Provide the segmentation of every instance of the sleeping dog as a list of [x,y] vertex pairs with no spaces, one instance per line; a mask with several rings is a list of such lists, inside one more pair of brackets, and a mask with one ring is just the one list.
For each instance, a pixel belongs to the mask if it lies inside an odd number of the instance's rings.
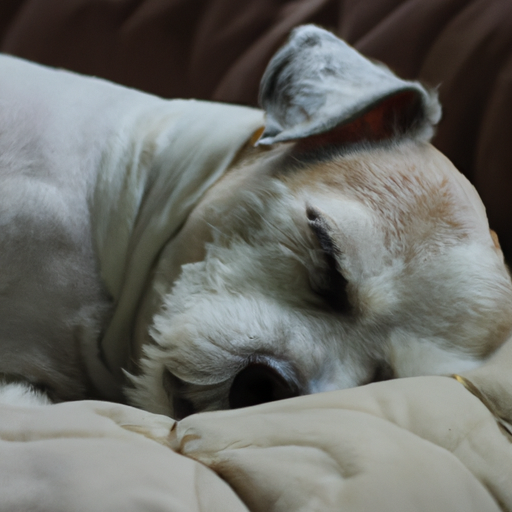
[[296,29],[268,66],[260,87],[261,110],[197,101],[165,100],[102,81],[44,67],[6,56],[0,57],[0,369],[3,379],[0,400],[18,403],[42,403],[89,398],[120,401],[179,418],[197,411],[240,407],[299,395],[355,386],[389,378],[459,372],[482,364],[509,336],[512,326],[512,286],[496,239],[489,230],[483,205],[473,187],[429,142],[441,112],[436,95],[415,82],[401,80],[383,66],[369,61],[331,34],[312,25]]

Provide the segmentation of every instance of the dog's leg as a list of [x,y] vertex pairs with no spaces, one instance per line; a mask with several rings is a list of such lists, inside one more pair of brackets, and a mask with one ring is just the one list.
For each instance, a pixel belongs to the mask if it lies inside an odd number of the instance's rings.
[[19,406],[25,406],[48,405],[52,403],[48,396],[42,391],[36,389],[26,382],[9,382],[5,380],[0,380],[0,404]]

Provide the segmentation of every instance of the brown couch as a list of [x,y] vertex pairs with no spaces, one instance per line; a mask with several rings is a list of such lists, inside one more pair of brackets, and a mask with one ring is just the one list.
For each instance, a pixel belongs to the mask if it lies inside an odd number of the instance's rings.
[[512,3],[507,0],[297,0],[67,0],[4,0],[0,6],[0,50],[42,63],[103,77],[166,97],[193,97],[254,105],[257,101],[258,82],[270,57],[293,26],[311,22],[330,28],[367,55],[383,61],[403,77],[419,79],[432,86],[438,86],[445,113],[434,142],[477,187],[487,207],[491,225],[498,233],[507,258],[512,258],[512,14]]

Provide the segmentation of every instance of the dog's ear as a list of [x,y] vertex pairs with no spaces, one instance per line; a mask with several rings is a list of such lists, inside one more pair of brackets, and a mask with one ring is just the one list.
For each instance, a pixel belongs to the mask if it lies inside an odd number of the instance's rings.
[[266,145],[289,141],[300,141],[298,147],[302,150],[316,149],[327,146],[337,146],[366,141],[380,141],[402,136],[427,140],[433,135],[433,127],[440,120],[441,110],[435,93],[428,92],[420,83],[398,79],[385,65],[372,62],[329,32],[311,24],[295,29],[287,42],[271,60],[264,74],[260,87],[260,104],[266,112],[266,126],[257,144]]

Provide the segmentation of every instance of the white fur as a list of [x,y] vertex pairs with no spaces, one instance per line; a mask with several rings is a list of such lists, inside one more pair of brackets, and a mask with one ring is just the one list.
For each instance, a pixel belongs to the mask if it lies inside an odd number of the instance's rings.
[[0,382],[0,404],[7,405],[29,407],[45,405],[49,405],[53,402],[42,392],[35,390],[25,382],[13,382],[9,383],[5,382]]

